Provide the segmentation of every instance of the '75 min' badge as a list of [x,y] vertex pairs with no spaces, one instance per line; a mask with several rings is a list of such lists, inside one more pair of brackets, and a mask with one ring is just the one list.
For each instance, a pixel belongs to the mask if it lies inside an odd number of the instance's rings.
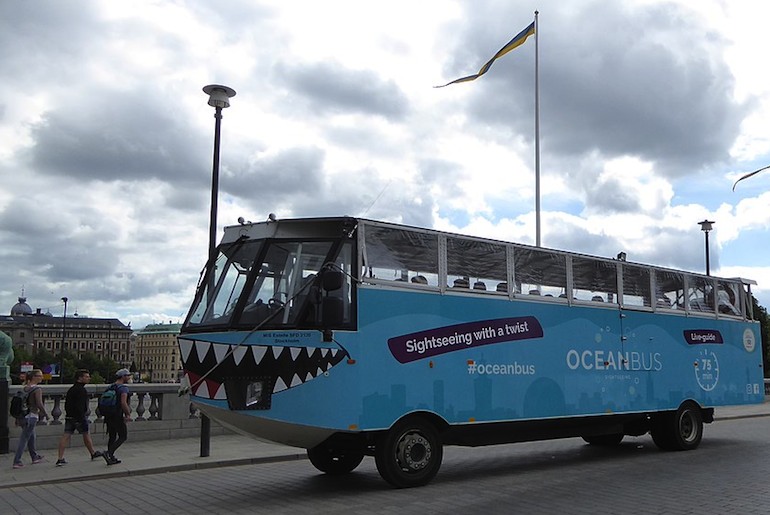
[[705,391],[712,391],[717,385],[719,377],[719,367],[717,358],[714,352],[710,350],[704,350],[699,353],[697,361],[695,363],[695,373],[698,384]]

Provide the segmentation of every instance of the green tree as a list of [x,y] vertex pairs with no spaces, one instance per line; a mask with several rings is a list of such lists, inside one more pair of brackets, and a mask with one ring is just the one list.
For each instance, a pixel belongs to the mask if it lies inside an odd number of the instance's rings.
[[21,382],[20,378],[21,364],[25,362],[33,362],[33,355],[23,347],[14,347],[14,360],[10,363],[11,379],[14,384],[20,384]]
[[762,350],[764,377],[766,378],[770,377],[770,318],[767,309],[759,304],[757,300],[752,296],[754,318],[760,322],[760,330]]

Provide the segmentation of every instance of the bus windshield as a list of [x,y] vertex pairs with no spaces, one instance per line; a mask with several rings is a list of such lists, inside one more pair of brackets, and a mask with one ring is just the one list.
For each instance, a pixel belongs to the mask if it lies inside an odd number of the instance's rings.
[[349,241],[340,245],[338,241],[264,240],[240,240],[220,246],[218,257],[204,280],[186,323],[187,327],[234,326],[269,328],[318,328],[320,323],[319,310],[323,293],[317,279],[324,267],[343,272],[343,288],[334,294],[343,298],[343,326],[351,324],[351,298],[352,288],[349,281],[352,263],[352,245]]

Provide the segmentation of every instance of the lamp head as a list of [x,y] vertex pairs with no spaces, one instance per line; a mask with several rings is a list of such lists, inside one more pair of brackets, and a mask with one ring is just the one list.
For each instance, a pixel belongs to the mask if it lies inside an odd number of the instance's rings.
[[209,99],[208,104],[213,107],[224,108],[230,107],[229,98],[235,96],[236,92],[231,88],[222,85],[212,84],[213,85],[208,85],[203,88],[204,93],[209,94]]
[[701,231],[707,232],[711,231],[713,227],[714,221],[710,221],[706,219],[703,221],[697,223],[701,226]]

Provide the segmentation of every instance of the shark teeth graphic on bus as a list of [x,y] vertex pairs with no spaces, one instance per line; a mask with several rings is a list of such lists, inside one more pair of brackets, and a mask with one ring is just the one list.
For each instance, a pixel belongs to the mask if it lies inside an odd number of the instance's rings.
[[[224,384],[225,378],[238,376],[269,377],[274,378],[273,394],[281,391],[301,385],[325,373],[344,359],[345,353],[336,348],[296,347],[252,345],[237,345],[213,343],[207,341],[179,338],[179,344],[183,366],[190,382],[193,394],[200,397],[212,399],[226,399]],[[205,376],[204,381],[199,380]]]

